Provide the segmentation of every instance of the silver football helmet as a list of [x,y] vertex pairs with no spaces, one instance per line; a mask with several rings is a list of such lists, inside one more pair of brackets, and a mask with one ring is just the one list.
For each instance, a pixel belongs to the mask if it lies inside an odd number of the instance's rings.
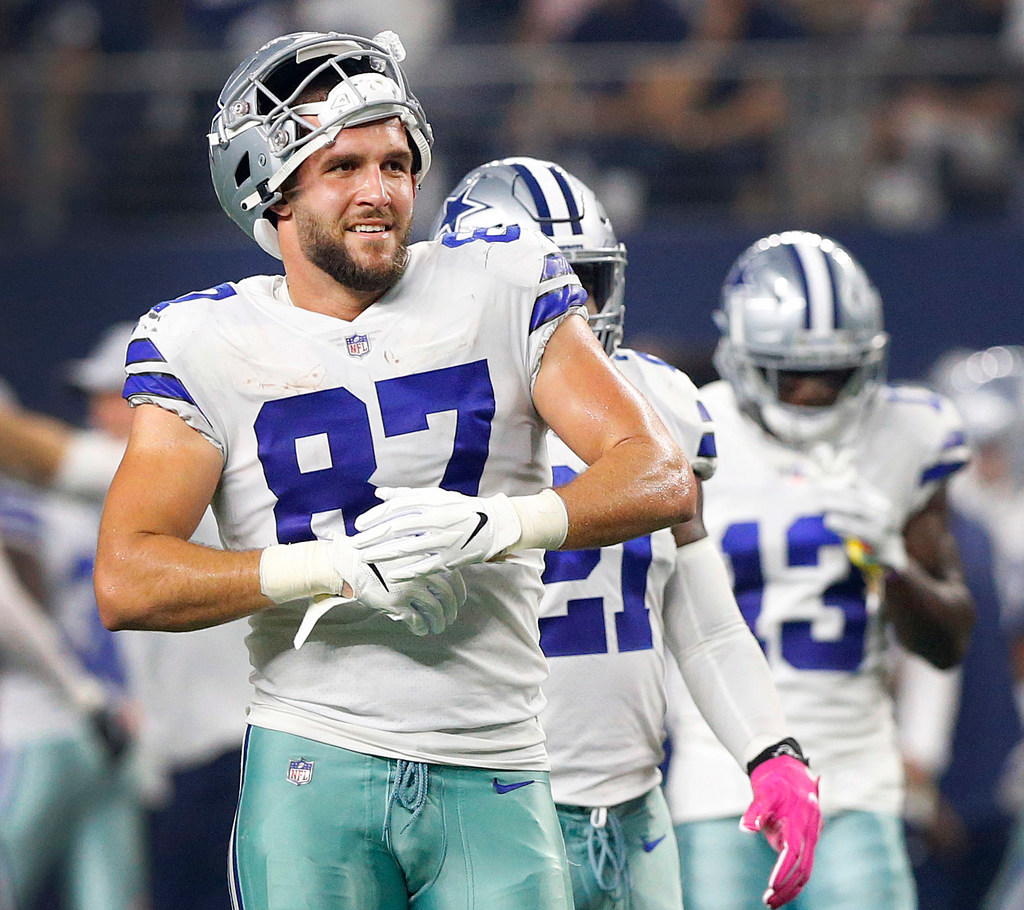
[[[212,178],[219,201],[231,219],[271,255],[282,258],[276,227],[268,209],[281,200],[281,185],[311,153],[331,143],[342,129],[390,117],[400,117],[410,137],[416,179],[421,182],[431,164],[432,130],[399,65],[406,53],[394,32],[382,32],[372,40],[341,33],[298,32],[273,39],[241,63],[222,88],[208,138]],[[325,101],[298,103],[299,96],[308,86],[326,81],[334,83]],[[319,127],[307,118],[317,115]]]
[[[741,408],[771,433],[788,444],[804,446],[819,442],[842,443],[855,428],[877,388],[885,379],[889,338],[883,329],[882,300],[864,270],[844,247],[829,238],[800,230],[767,236],[750,246],[733,265],[722,288],[721,309],[713,315],[722,335],[715,354],[715,365],[722,377],[731,383]],[[839,372],[842,383],[836,402],[824,408],[784,404],[779,395],[779,373],[784,372]]]
[[445,232],[469,231],[513,224],[530,227],[543,233],[556,243],[590,294],[596,311],[589,318],[591,327],[608,354],[612,354],[621,341],[623,332],[626,247],[618,241],[606,212],[594,193],[581,181],[553,162],[528,157],[515,157],[491,161],[467,173],[445,200],[431,233],[435,237]]

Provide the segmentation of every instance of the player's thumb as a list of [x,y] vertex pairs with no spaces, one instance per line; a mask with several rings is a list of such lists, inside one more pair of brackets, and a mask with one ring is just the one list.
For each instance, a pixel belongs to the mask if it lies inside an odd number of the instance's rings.
[[742,817],[740,823],[740,829],[752,832],[758,832],[762,829],[764,809],[760,800],[755,799],[748,808]]

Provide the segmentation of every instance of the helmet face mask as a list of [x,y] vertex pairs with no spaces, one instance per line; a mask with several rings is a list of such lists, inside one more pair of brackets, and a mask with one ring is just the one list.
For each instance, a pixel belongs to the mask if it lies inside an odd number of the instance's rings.
[[[270,208],[282,199],[281,187],[308,156],[332,142],[341,130],[397,116],[404,125],[414,154],[416,179],[421,180],[429,168],[432,133],[421,107],[410,89],[399,64],[405,53],[394,33],[383,33],[373,40],[336,33],[301,32],[277,38],[255,52],[236,69],[221,92],[209,135],[211,172],[217,196],[228,215],[266,251],[280,259],[280,248]],[[308,89],[323,89],[327,99],[302,103],[298,101]]]
[[[806,232],[789,232],[761,239],[741,255],[731,269],[722,289],[722,308],[714,315],[723,335],[715,355],[715,364],[721,376],[732,384],[740,407],[774,436],[788,444],[802,446],[824,441],[841,443],[862,419],[876,388],[884,382],[889,338],[883,330],[881,300],[861,266],[835,241]],[[830,382],[837,388],[834,403],[816,406],[787,404],[779,375],[790,373],[837,374]]]
[[471,170],[450,193],[435,221],[431,234],[435,237],[450,231],[461,232],[514,224],[540,231],[554,241],[591,295],[590,325],[607,353],[612,354],[622,339],[623,330],[626,253],[624,244],[618,241],[606,212],[594,193],[582,182],[554,163],[533,158],[519,157],[496,160]]

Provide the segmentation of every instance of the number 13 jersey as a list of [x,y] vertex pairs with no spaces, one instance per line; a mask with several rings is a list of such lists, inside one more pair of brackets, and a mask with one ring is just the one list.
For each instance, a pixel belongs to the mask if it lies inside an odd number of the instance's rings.
[[[824,526],[823,510],[815,479],[822,472],[809,454],[783,446],[739,411],[731,386],[720,381],[701,388],[701,396],[715,421],[719,461],[714,480],[705,485],[704,516],[709,535],[721,546],[731,570],[738,606],[766,653],[790,729],[821,778],[820,793],[823,812],[830,814],[847,809],[899,814],[902,802],[902,772],[883,658],[887,639],[880,612],[880,592],[849,562],[842,540]],[[927,503],[941,481],[965,464],[967,452],[959,416],[948,400],[919,387],[880,387],[847,452],[857,473],[891,500],[899,527]],[[749,780],[712,734],[686,691],[678,673],[669,673],[669,716],[673,750],[666,791],[675,822],[742,815],[751,799]]]

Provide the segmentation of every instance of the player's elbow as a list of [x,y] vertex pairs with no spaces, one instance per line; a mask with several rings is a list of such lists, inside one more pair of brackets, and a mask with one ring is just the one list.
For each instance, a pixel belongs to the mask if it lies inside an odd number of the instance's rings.
[[668,527],[691,521],[697,514],[699,499],[698,485],[690,464],[680,449],[666,457],[661,475],[664,479],[661,488],[656,491],[665,511],[664,517],[668,522]]
[[139,619],[138,612],[141,600],[130,582],[130,572],[127,566],[127,560],[115,552],[105,554],[102,549],[97,555],[94,571],[94,589],[100,618],[103,624],[108,630],[115,631],[137,628]]

